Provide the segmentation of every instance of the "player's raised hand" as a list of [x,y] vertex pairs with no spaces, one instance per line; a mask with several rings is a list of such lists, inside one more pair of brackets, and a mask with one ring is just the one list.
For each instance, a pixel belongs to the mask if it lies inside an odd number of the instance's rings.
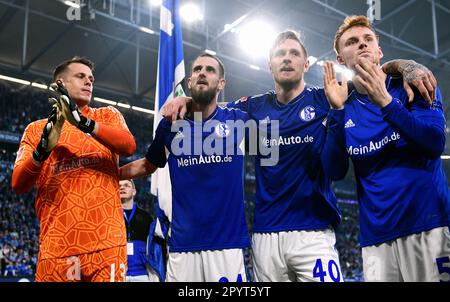
[[61,134],[62,127],[64,123],[64,118],[61,114],[58,109],[58,105],[54,104],[51,112],[43,129],[41,137],[38,144],[32,154],[35,161],[41,163],[46,160],[57,143]]
[[342,109],[348,97],[348,89],[347,80],[343,72],[341,78],[342,83],[340,85],[337,80],[333,62],[328,61],[324,64],[323,69],[324,71],[323,78],[325,93],[329,102],[333,109]]
[[372,62],[365,58],[359,58],[358,62],[355,66],[355,81],[362,85],[365,89],[370,100],[375,104],[382,108],[388,105],[392,101],[392,97],[387,90],[385,83],[385,75],[380,67]]
[[82,131],[86,133],[92,133],[95,127],[95,121],[85,117],[79,112],[77,107],[70,97],[68,92],[60,81],[56,82],[58,83],[53,83],[49,86],[59,95],[59,99],[52,98],[53,102],[57,102],[59,104],[63,117],[73,125]]
[[173,122],[177,120],[179,114],[180,119],[184,119],[184,117],[188,109],[188,105],[192,102],[192,98],[189,97],[179,96],[166,102],[161,110],[161,112],[162,116],[169,120],[171,122]]

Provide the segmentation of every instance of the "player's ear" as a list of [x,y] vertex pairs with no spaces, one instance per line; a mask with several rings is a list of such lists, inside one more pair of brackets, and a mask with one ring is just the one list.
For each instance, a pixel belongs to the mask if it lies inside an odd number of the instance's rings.
[[342,65],[345,65],[345,60],[344,62],[343,58],[339,55],[338,54],[336,58],[338,63]]
[[309,59],[307,59],[304,65],[304,72],[308,72],[309,70],[310,64]]
[[191,89],[191,78],[190,76],[187,80],[188,89]]
[[65,83],[65,82],[63,77],[60,77],[56,79],[55,82],[55,83],[60,82],[63,84],[64,87]]
[[384,57],[384,55],[381,47],[378,47],[379,56],[380,60]]
[[268,67],[270,72],[273,73],[271,62],[271,59],[269,59],[268,63]]
[[218,89],[220,91],[224,89],[226,84],[226,80],[223,78],[219,80]]

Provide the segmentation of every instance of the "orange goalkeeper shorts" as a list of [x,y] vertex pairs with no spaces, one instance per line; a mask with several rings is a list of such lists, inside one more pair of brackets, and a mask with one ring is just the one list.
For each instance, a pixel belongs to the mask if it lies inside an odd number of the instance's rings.
[[52,259],[38,260],[35,280],[38,282],[125,282],[127,267],[127,255],[126,246],[121,246],[91,253],[78,255],[65,258],[56,258]]

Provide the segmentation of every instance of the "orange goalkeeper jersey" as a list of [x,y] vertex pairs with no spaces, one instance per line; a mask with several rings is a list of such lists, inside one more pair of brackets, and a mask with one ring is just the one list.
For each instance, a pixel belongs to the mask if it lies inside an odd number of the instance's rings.
[[[59,141],[43,165],[37,180],[36,210],[40,223],[40,259],[59,258],[88,253],[124,245],[126,244],[126,234],[119,192],[118,156],[91,136],[81,131],[65,120]],[[14,169],[20,166],[25,160],[31,156],[40,138],[46,120],[40,120],[30,124],[25,130],[18,153]],[[101,124],[119,128],[128,131],[126,124],[121,114],[113,107],[100,108],[96,109],[87,107],[81,114]]]

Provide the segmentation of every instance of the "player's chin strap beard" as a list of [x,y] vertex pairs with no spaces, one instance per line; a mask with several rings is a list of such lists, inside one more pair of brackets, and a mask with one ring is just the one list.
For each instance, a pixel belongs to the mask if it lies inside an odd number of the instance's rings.
[[211,104],[213,101],[215,97],[216,91],[215,89],[210,89],[206,91],[198,91],[192,90],[191,93],[193,101],[198,104],[202,107],[204,108]]

